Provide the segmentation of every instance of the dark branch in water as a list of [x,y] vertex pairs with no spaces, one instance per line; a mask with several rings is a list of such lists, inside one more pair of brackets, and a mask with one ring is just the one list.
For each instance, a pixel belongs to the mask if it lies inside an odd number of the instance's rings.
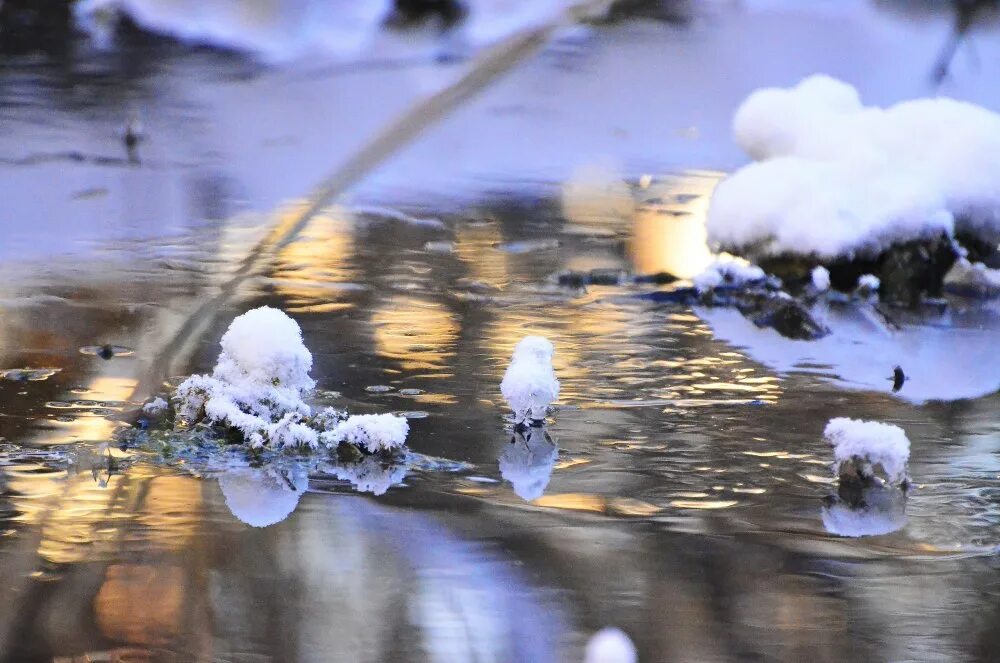
[[979,18],[988,10],[1000,8],[1000,0],[953,0],[955,14],[954,27],[939,56],[933,72],[934,83],[940,83],[947,77],[951,63],[959,45]]

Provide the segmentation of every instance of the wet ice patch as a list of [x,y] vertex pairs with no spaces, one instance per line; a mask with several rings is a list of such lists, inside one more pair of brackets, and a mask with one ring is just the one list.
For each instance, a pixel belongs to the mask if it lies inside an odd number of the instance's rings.
[[559,382],[556,377],[552,363],[554,348],[551,342],[541,336],[529,336],[522,339],[516,346],[500,386],[502,395],[507,401],[514,413],[515,423],[522,424],[529,417],[535,420],[544,420],[548,406],[559,397]]
[[904,431],[897,426],[871,421],[856,420],[847,418],[833,418],[825,427],[824,436],[834,450],[834,471],[842,481],[871,481],[881,474],[890,484],[903,484],[907,479],[907,466],[910,449],[910,443]]
[[733,131],[736,141],[757,163],[744,167],[722,182],[714,193],[706,222],[710,241],[725,247],[751,247],[754,255],[809,254],[824,258],[876,255],[894,243],[954,233],[957,228],[987,237],[1000,232],[1000,189],[993,174],[1000,170],[1000,116],[982,107],[945,98],[916,99],[888,107],[864,106],[854,87],[826,76],[811,76],[792,88],[769,88],[756,91],[745,100],[734,117]]

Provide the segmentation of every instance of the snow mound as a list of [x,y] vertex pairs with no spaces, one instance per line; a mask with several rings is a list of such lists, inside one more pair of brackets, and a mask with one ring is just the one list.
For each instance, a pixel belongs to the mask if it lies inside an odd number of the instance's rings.
[[824,431],[824,436],[833,448],[835,461],[833,470],[841,476],[852,472],[864,479],[869,479],[875,476],[875,470],[880,467],[890,483],[898,484],[905,481],[910,448],[910,443],[903,429],[893,425],[870,421],[857,420],[846,418],[835,418],[829,421]]
[[157,397],[155,399],[144,404],[142,408],[143,413],[149,416],[156,416],[166,411],[169,407],[168,403],[163,398]]
[[221,340],[222,351],[211,376],[193,375],[179,385],[173,397],[179,417],[195,422],[202,418],[238,429],[252,447],[260,448],[266,445],[316,447],[318,440],[318,433],[303,422],[311,411],[302,396],[316,384],[309,376],[313,358],[304,345],[297,323],[280,310],[261,306],[235,318]]
[[500,386],[501,392],[514,412],[516,423],[522,424],[528,416],[536,420],[544,419],[549,405],[559,397],[559,382],[555,375],[552,363],[554,348],[551,342],[541,336],[527,336],[517,344]]
[[322,441],[328,446],[334,446],[342,442],[348,442],[364,449],[371,453],[385,453],[404,448],[409,429],[408,423],[405,417],[388,414],[370,414],[366,415],[353,415],[338,423],[334,427],[320,435]]
[[234,467],[225,471],[217,478],[227,506],[233,515],[241,521],[253,527],[266,527],[283,521],[294,511],[302,495],[308,488],[309,479],[307,470],[298,467],[286,472],[273,468]]
[[708,240],[721,246],[749,249],[756,257],[786,254],[813,255],[824,259],[876,255],[894,243],[930,237],[960,229],[987,236],[1000,233],[1000,188],[993,174],[1000,171],[1000,115],[973,104],[942,98],[913,99],[887,108],[863,105],[853,86],[819,74],[806,79],[790,89],[770,88],[755,91],[743,102],[733,120],[735,141],[757,162],[744,167],[719,184],[712,198],[707,221]]
[[501,476],[512,485],[514,492],[524,500],[530,502],[542,496],[551,478],[554,466],[558,458],[558,447],[547,438],[547,436],[535,429],[526,437],[517,436],[514,442],[506,446],[498,459]]
[[745,284],[764,280],[767,276],[761,268],[751,264],[745,260],[726,254],[720,254],[710,265],[692,279],[695,288],[701,293],[723,285],[740,286]]
[[584,657],[584,663],[634,663],[638,662],[638,656],[634,645],[628,635],[618,628],[612,627],[606,627],[592,636],[586,645]]
[[821,292],[829,290],[831,284],[829,271],[824,266],[816,266],[811,273],[811,282],[816,291]]

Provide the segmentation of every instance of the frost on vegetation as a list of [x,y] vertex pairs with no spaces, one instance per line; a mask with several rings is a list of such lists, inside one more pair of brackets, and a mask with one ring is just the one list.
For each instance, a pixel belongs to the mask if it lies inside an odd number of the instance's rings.
[[822,292],[829,290],[831,284],[829,271],[824,266],[816,266],[811,273],[811,281],[815,291]]
[[554,348],[551,342],[541,336],[527,336],[517,344],[500,386],[502,394],[514,412],[516,424],[521,425],[529,417],[534,420],[544,420],[549,405],[557,399],[559,394],[559,382],[556,377],[552,363]]
[[606,627],[593,635],[587,643],[584,655],[584,663],[635,663],[639,660],[635,647],[629,636],[620,629],[615,627]]
[[870,421],[857,420],[846,418],[835,418],[829,421],[823,434],[834,450],[834,471],[842,481],[869,482],[882,475],[890,484],[905,484],[907,480],[907,465],[909,457],[910,443],[904,431],[897,426]]
[[995,176],[1000,170],[1000,115],[975,105],[945,98],[914,99],[887,108],[864,106],[852,85],[817,74],[790,88],[764,88],[751,94],[738,109],[732,125],[736,141],[757,162],[742,168],[720,184],[713,195],[707,221],[709,240],[721,246],[745,249],[757,257],[786,254],[811,255],[826,259],[877,255],[893,244],[963,231],[988,239],[1000,232],[1000,189]]
[[558,447],[542,428],[529,428],[525,434],[516,434],[512,442],[505,447],[498,460],[501,476],[512,485],[514,492],[523,499],[530,502],[542,496],[550,480],[559,452]]
[[726,254],[720,254],[710,265],[692,279],[695,288],[700,292],[705,292],[721,286],[731,286],[738,287],[750,283],[766,280],[766,274],[761,268],[751,264],[745,260]]
[[371,415],[349,416],[344,412],[327,407],[314,415],[303,399],[315,384],[309,375],[313,358],[303,343],[300,330],[295,321],[277,309],[261,306],[234,319],[221,341],[222,350],[212,375],[193,375],[179,385],[173,397],[178,417],[190,425],[201,421],[235,430],[252,449],[300,447],[316,448],[321,441],[328,446],[347,441],[371,453],[389,452],[404,446],[408,425],[404,418],[391,415]]
[[350,443],[371,453],[386,453],[404,448],[409,428],[406,418],[390,414],[369,414],[367,415],[352,415],[320,434],[320,440],[325,444],[332,447],[344,442]]

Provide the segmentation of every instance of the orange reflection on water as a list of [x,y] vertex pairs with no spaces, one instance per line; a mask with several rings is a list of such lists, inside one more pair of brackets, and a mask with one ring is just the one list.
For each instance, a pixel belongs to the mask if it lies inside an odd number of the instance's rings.
[[105,636],[116,641],[139,645],[167,645],[179,635],[182,627],[185,579],[183,569],[176,566],[127,564],[108,566],[104,581],[94,598],[93,607],[96,624]]
[[703,270],[712,259],[707,243],[705,220],[711,195],[723,174],[719,173],[693,173],[688,175],[669,178],[645,190],[647,201],[637,208],[630,251],[635,271],[642,274],[666,272],[682,278],[690,278]]
[[381,302],[374,310],[371,321],[374,332],[376,349],[379,355],[397,361],[399,366],[406,370],[418,370],[437,371],[447,368],[450,359],[454,354],[454,347],[459,331],[459,324],[454,314],[440,303],[426,298],[403,295],[394,295]]

